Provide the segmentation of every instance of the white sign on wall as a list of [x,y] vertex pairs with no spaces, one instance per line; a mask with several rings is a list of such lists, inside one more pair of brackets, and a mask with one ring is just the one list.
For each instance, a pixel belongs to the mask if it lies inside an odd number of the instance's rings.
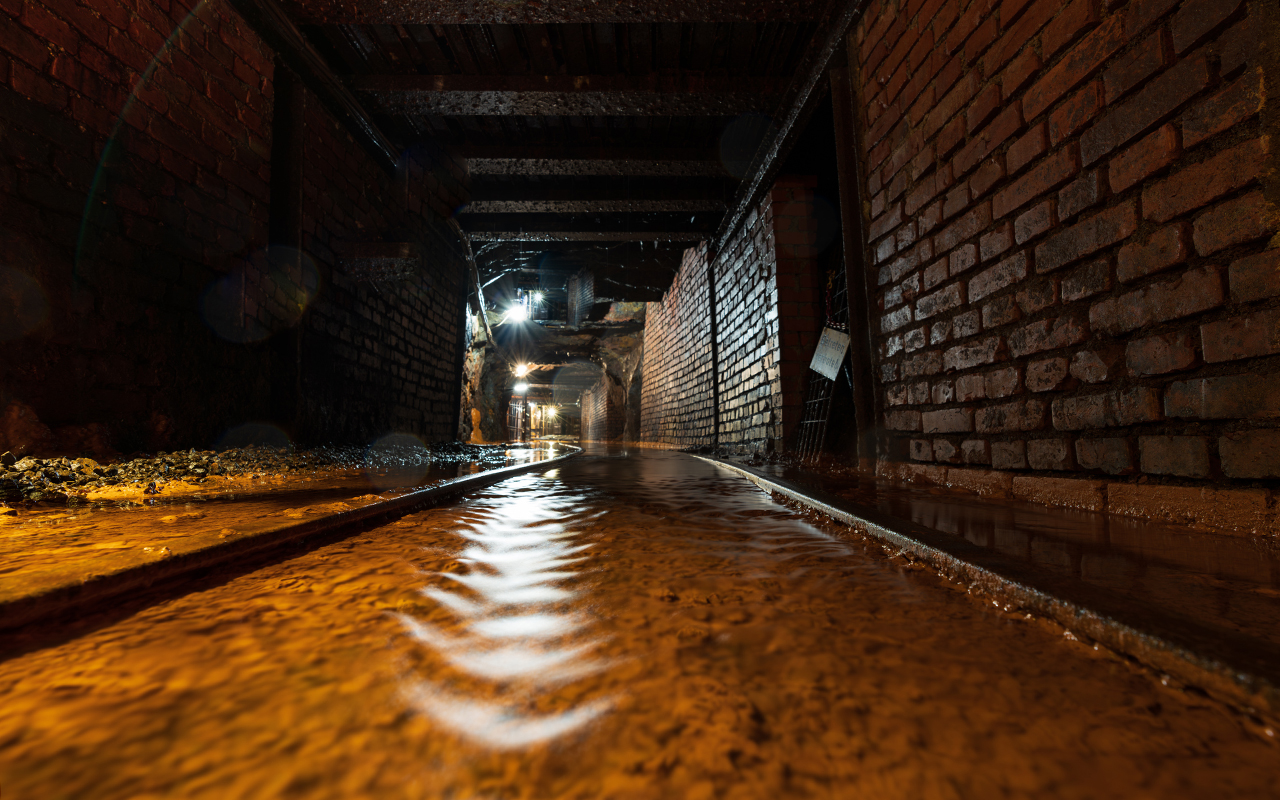
[[849,344],[850,338],[848,334],[826,327],[823,331],[822,335],[810,364],[811,369],[831,380],[835,380],[839,371]]

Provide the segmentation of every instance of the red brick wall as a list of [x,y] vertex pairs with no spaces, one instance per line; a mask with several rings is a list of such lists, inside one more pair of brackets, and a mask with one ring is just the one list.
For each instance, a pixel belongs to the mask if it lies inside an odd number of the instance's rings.
[[599,442],[620,440],[623,436],[624,420],[620,387],[610,385],[610,378],[605,374],[597,384],[582,393],[580,402],[581,412],[581,440]]
[[712,377],[711,314],[707,283],[708,257],[705,245],[689,250],[675,283],[661,303],[650,303],[646,318],[644,379],[641,422],[642,440],[687,446],[710,444],[714,436],[712,379],[717,379],[720,411],[719,445],[735,452],[769,452],[782,450],[801,413],[809,363],[821,323],[815,264],[816,223],[813,212],[814,178],[782,178],[711,264],[715,276],[718,373]]
[[713,404],[710,300],[705,245],[685,251],[683,262],[673,284],[661,301],[648,303],[646,310],[644,340],[644,373],[641,404],[641,441],[684,446],[709,445],[713,439],[714,413]]
[[1260,116],[1265,79],[1256,42],[1276,13],[1239,0],[884,0],[872,3],[850,42],[850,66],[859,72],[871,259],[874,265],[877,373],[884,420],[896,458],[1078,474],[1133,474],[1211,480],[1280,477],[1280,339],[1277,335],[1280,255],[1265,249],[1276,228],[1268,121]]
[[[319,277],[318,290],[303,314],[288,283],[266,263],[274,77],[273,54],[222,1],[157,5],[145,0],[105,0],[92,6],[15,0],[0,7],[0,241],[8,267],[20,271],[38,287],[48,311],[43,320],[5,343],[7,355],[0,363],[0,404],[20,399],[53,426],[104,422],[120,449],[209,443],[230,425],[270,417],[273,380],[281,361],[280,331],[301,330],[302,387],[315,390],[296,423],[301,434],[315,438],[362,438],[396,426],[434,439],[450,435],[457,421],[436,419],[458,390],[454,349],[461,317],[450,281],[461,263],[444,251],[434,263],[437,274],[412,287],[357,287],[336,269],[327,245],[331,239],[379,240],[393,226],[412,232],[430,216],[455,206],[463,173],[440,159],[421,155],[412,161],[413,191],[389,192],[392,180],[308,97],[304,210],[305,244]],[[347,352],[332,354],[319,346],[326,340],[341,341]],[[209,303],[225,312],[211,325]],[[235,297],[234,314],[217,304]],[[241,335],[225,328],[233,315]]]

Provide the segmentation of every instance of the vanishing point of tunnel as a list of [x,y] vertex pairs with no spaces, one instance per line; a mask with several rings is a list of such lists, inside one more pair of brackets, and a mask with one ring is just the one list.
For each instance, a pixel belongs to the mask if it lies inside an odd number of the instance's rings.
[[0,2],[0,798],[52,800],[635,798],[1266,798],[1280,795],[1280,165],[1272,149],[1280,71],[1280,5],[1266,0],[7,0]]

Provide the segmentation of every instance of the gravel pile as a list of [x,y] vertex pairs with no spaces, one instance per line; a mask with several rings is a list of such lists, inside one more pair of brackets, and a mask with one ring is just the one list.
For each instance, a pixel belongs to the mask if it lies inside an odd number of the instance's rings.
[[293,475],[333,469],[357,469],[380,470],[466,462],[501,464],[509,447],[448,443],[429,447],[396,445],[368,448],[353,446],[324,446],[308,450],[278,449],[251,446],[220,451],[181,451],[105,464],[89,458],[18,458],[7,452],[0,455],[0,502],[42,502],[65,503],[86,492],[113,486],[141,488],[148,493],[158,493],[165,483],[176,480],[197,484],[219,477],[253,477]]

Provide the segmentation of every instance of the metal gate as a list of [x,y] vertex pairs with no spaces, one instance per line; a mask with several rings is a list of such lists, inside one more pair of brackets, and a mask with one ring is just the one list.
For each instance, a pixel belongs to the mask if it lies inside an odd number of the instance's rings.
[[[852,385],[848,354],[846,354],[838,379],[831,380],[813,370],[809,371],[809,382],[801,420],[797,427],[796,452],[802,462],[812,462],[818,459],[826,448],[828,426],[833,398],[837,384],[842,377],[848,385]],[[827,274],[825,294],[825,326],[847,333],[849,329],[849,316],[846,275],[842,261],[837,261]]]

